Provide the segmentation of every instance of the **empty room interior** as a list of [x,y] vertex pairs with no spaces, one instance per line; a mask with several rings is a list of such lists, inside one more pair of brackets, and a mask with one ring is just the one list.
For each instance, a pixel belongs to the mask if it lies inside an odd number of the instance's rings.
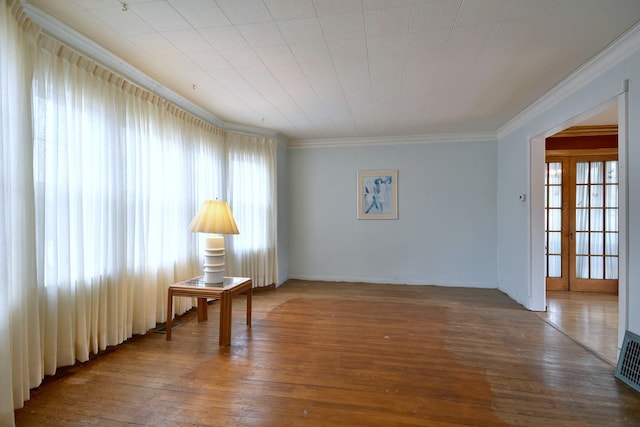
[[640,425],[640,1],[626,0],[0,0],[0,205],[0,426],[108,425],[113,426],[273,426]]

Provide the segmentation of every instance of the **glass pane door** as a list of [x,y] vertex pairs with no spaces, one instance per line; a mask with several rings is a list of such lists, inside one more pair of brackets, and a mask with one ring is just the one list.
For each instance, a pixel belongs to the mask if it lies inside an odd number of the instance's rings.
[[575,269],[574,274],[576,279],[611,280],[618,280],[618,160],[603,160],[601,161],[575,161],[575,215],[574,219],[575,239]]
[[568,290],[617,293],[618,280],[618,164],[616,155],[571,155],[567,156],[547,156],[545,180],[545,269],[547,290]]
[[567,245],[563,243],[563,235],[567,235],[567,222],[563,217],[563,208],[566,204],[563,195],[563,171],[565,167],[562,160],[546,162],[545,187],[545,268],[547,280],[547,289],[552,290],[568,290],[568,276],[566,259],[568,258]]

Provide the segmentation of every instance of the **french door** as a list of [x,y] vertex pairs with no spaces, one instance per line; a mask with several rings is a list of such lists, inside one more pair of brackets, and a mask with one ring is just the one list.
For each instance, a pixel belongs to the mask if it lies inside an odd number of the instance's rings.
[[578,155],[574,156],[547,156],[545,186],[545,241],[546,245],[545,264],[548,290],[560,290],[617,293],[618,289],[618,166],[617,155]]

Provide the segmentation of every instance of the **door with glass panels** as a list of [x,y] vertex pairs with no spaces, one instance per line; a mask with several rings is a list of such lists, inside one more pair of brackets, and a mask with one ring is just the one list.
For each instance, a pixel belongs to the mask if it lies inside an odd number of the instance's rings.
[[569,158],[548,158],[546,163],[545,186],[545,250],[546,290],[569,290],[569,211],[568,182]]
[[582,156],[548,157],[546,165],[545,204],[546,271],[548,290],[563,290],[617,293],[618,285],[618,168],[617,155],[609,156]]

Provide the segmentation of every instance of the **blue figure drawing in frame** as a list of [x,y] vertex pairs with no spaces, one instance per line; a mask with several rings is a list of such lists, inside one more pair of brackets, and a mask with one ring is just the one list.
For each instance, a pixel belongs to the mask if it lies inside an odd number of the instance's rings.
[[388,175],[389,176],[365,177],[363,182],[364,212],[366,214],[387,214],[392,212],[391,199],[393,189],[392,188],[392,176]]

